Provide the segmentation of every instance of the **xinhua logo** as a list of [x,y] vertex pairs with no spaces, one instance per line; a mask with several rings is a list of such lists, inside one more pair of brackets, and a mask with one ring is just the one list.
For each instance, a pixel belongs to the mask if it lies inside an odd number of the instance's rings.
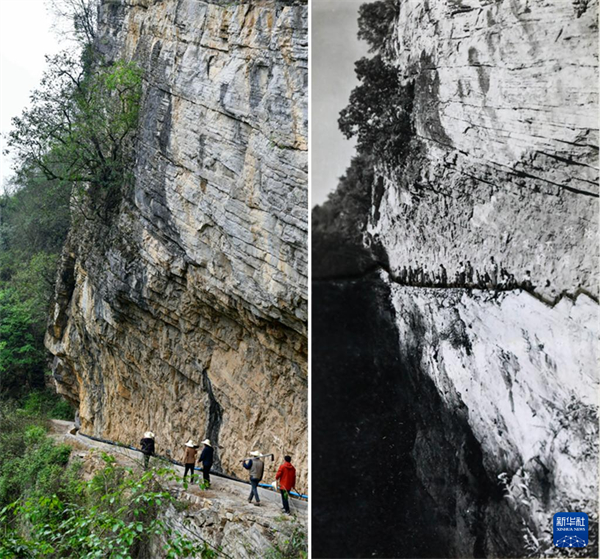
[[584,547],[588,545],[588,531],[589,525],[587,513],[575,512],[559,512],[554,515],[553,520],[553,542],[555,546],[566,548]]

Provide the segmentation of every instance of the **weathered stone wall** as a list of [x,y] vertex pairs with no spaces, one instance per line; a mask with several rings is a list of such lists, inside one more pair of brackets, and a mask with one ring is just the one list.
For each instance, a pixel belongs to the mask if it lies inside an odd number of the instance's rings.
[[[597,390],[600,355],[598,348],[598,304],[584,294],[575,301],[564,298],[552,309],[523,290],[491,296],[488,291],[459,289],[438,289],[403,286],[391,282],[391,298],[395,312],[403,375],[409,375],[416,386],[432,380],[442,407],[468,426],[481,454],[482,471],[466,488],[458,479],[453,485],[447,466],[452,451],[447,442],[455,436],[448,427],[427,421],[420,421],[412,452],[420,481],[442,507],[451,502],[457,506],[448,510],[462,528],[455,534],[454,546],[464,554],[472,553],[471,533],[483,532],[479,545],[491,556],[519,555],[526,547],[525,533],[506,545],[501,534],[508,530],[508,521],[525,524],[546,548],[551,548],[547,531],[555,511],[567,508],[596,513],[598,491],[598,455]],[[504,511],[497,499],[490,498],[490,484],[503,492],[510,512]],[[474,499],[475,491],[487,486],[484,501]]]
[[[148,428],[157,434],[157,450],[180,459],[182,445],[190,437],[200,440],[208,436],[219,445],[218,463],[225,471],[245,475],[238,462],[252,450],[292,454],[304,489],[307,481],[307,94],[307,9],[304,2],[203,2],[188,0],[102,2],[98,48],[109,59],[135,59],[144,69],[144,88],[133,188],[123,194],[122,204],[109,223],[81,220],[71,230],[60,273],[54,316],[46,342],[54,356],[58,390],[79,407],[83,432],[135,444]],[[273,476],[274,465],[269,464],[267,477]]]
[[597,231],[598,199],[598,49],[597,34],[598,2],[504,0],[500,2],[440,0],[416,1],[400,1],[400,15],[392,43],[396,54],[393,60],[406,80],[415,83],[412,120],[415,130],[406,165],[397,172],[382,169],[383,197],[373,208],[370,231],[385,246],[393,274],[406,281],[423,275],[429,283],[488,286],[533,284],[537,293],[550,301],[564,293],[587,291],[598,297],[598,254]]
[[[432,381],[443,408],[466,425],[480,449],[484,475],[449,484],[445,464],[464,448],[453,448],[449,425],[418,423],[412,454],[420,481],[438,504],[454,520],[456,529],[455,555],[478,553],[494,556],[516,556],[535,551],[534,533],[540,543],[536,553],[552,547],[546,529],[558,509],[597,511],[598,479],[597,475],[598,429],[597,423],[598,349],[598,2],[446,0],[402,1],[392,43],[393,59],[406,81],[415,83],[411,118],[414,130],[404,163],[396,168],[381,163],[365,242],[384,249],[382,278],[389,284],[399,339],[398,379],[410,378],[413,385]],[[507,511],[498,504],[472,504],[478,482],[489,497],[491,487],[503,489],[514,520],[525,521],[519,541],[503,541],[497,526],[509,526]],[[477,526],[485,527],[473,544],[469,538]],[[415,402],[415,411],[426,409],[427,403]]]

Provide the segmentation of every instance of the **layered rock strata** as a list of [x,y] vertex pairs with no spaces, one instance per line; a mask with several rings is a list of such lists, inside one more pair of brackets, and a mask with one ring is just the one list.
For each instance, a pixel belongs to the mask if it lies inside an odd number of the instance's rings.
[[[598,310],[598,83],[597,2],[441,1],[401,2],[391,48],[404,82],[414,84],[411,119],[413,131],[406,160],[397,168],[380,165],[366,241],[385,250],[383,278],[390,286],[404,374],[432,380],[443,407],[465,422],[478,444],[486,484],[494,482],[502,487],[515,515],[525,523],[521,542],[504,543],[490,523],[473,548],[455,550],[497,556],[551,548],[546,531],[555,511],[568,507],[596,512],[598,488],[597,464]],[[444,453],[439,428],[419,428],[412,451],[421,481],[438,502],[464,503],[462,488],[448,489],[437,466]],[[449,512],[463,527],[462,534],[474,530],[469,510],[485,525],[492,509],[472,504]]]
[[[243,475],[239,462],[250,450],[293,454],[303,489],[307,478],[307,286],[307,9],[304,2],[269,1],[264,2],[102,1],[97,49],[108,59],[134,59],[145,71],[133,187],[123,192],[121,204],[108,223],[81,219],[72,227],[61,265],[53,316],[46,345],[55,356],[54,369],[58,390],[78,407],[84,433],[136,444],[148,428],[156,434],[157,451],[177,457],[185,440],[210,438],[217,447],[217,466],[228,472]],[[272,476],[275,464],[268,463],[267,476]]]
[[[411,134],[400,165],[393,153],[376,167],[364,244],[371,251],[369,259],[358,248],[353,270],[346,260],[337,277],[327,262],[341,261],[319,255],[323,266],[313,291],[320,300],[312,319],[325,347],[341,360],[348,351],[355,357],[336,368],[333,357],[323,368],[313,360],[315,384],[329,374],[325,390],[312,401],[326,403],[332,390],[348,391],[338,405],[345,409],[347,420],[328,419],[347,442],[359,436],[355,487],[335,502],[354,501],[366,510],[361,519],[383,510],[400,528],[393,532],[374,522],[344,551],[348,557],[359,547],[364,555],[408,557],[519,557],[554,553],[551,539],[552,515],[559,510],[583,510],[591,516],[591,556],[597,555],[598,436],[598,134],[598,2],[448,0],[402,1],[388,41],[389,62],[398,68],[410,111]],[[337,521],[334,507],[320,501],[332,476],[315,486],[315,557],[345,556],[328,543],[327,533]],[[315,460],[331,455],[323,437],[314,439]],[[353,300],[361,320],[359,328],[345,311]],[[334,321],[345,326],[345,334],[326,334]],[[336,254],[336,247],[322,239],[317,246]],[[423,518],[430,518],[429,538],[423,538]],[[371,392],[363,394],[360,378]],[[373,332],[381,332],[382,346]]]
[[534,286],[537,293],[551,301],[562,295],[586,291],[597,297],[598,127],[598,96],[597,1],[582,3],[509,0],[504,2],[438,0],[423,2],[399,2],[399,17],[391,43],[395,54],[393,60],[406,82],[414,83],[412,122],[414,130],[407,162],[400,170],[383,170],[377,198],[372,211],[371,234],[385,246],[392,273],[408,284],[422,279],[428,284],[474,286]]

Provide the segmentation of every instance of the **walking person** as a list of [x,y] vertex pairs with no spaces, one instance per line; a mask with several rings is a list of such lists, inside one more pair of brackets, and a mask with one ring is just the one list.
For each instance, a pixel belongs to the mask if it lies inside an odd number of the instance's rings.
[[213,464],[214,458],[214,450],[209,439],[207,439],[201,442],[204,446],[199,458],[199,462],[202,463],[202,468],[203,478],[206,482],[207,486],[210,486],[210,471]]
[[289,497],[289,492],[295,488],[296,474],[296,469],[291,463],[291,456],[285,456],[284,461],[279,468],[276,475],[276,479],[282,498],[283,509],[285,513],[290,514]]
[[190,480],[193,485],[194,479],[194,469],[196,461],[197,455],[197,446],[191,439],[185,444],[184,467],[185,468],[183,478],[184,482],[189,471],[191,475]]
[[243,461],[243,467],[249,471],[249,475],[251,487],[251,491],[248,500],[250,504],[254,496],[256,506],[260,506],[260,500],[257,488],[263,477],[264,469],[264,464],[260,458],[262,453],[254,451],[249,454],[254,458]]
[[155,435],[151,431],[147,431],[144,435],[140,442],[141,450],[144,456],[144,470],[148,469],[150,457],[155,454]]

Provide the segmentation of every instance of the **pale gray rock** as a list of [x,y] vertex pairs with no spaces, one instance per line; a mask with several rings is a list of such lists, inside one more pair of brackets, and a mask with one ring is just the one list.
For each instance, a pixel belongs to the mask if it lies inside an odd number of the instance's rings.
[[[218,445],[217,465],[228,472],[245,475],[238,461],[253,449],[294,456],[302,489],[307,486],[307,8],[305,2],[202,2],[193,0],[135,1],[102,1],[98,47],[108,59],[135,59],[145,72],[133,188],[123,193],[121,205],[109,223],[78,220],[71,231],[62,264],[47,345],[54,356],[58,389],[79,408],[82,432],[136,445],[148,428],[157,435],[157,452],[173,451],[189,438],[210,438]],[[273,476],[277,463],[268,464],[267,476]]]
[[[472,549],[469,542],[458,542],[469,526],[484,526],[471,516],[474,510],[498,526],[523,523],[518,550],[492,528],[477,542],[487,555],[553,552],[548,531],[554,513],[564,509],[598,511],[598,362],[598,2],[526,0],[501,1],[405,0],[401,4],[391,43],[390,61],[398,67],[405,84],[415,84],[411,120],[414,130],[404,163],[396,169],[382,161],[365,243],[384,248],[382,277],[389,285],[399,333],[400,360],[416,384],[433,382],[442,409],[472,433],[485,471],[475,482],[451,488],[439,482],[453,441],[450,422],[418,433],[412,453],[420,480],[441,507],[456,498],[457,549]],[[475,486],[497,503],[479,511]],[[510,513],[501,505],[496,491],[505,497]],[[415,407],[437,409],[433,403],[418,403]],[[453,449],[460,457],[464,447]]]
[[[465,420],[479,445],[485,470],[504,490],[515,515],[524,519],[541,535],[554,514],[568,503],[591,512],[597,509],[599,435],[597,417],[598,366],[600,362],[597,324],[598,304],[584,294],[575,301],[565,298],[552,308],[522,290],[491,296],[488,291],[457,289],[428,289],[391,284],[391,299],[395,310],[401,356],[411,356],[415,371],[426,374],[433,382],[443,406]],[[431,493],[442,500],[433,478],[440,475],[434,441],[426,432],[417,438],[413,455],[423,481]]]
[[515,0],[501,2],[437,0],[419,1],[400,1],[400,15],[392,42],[393,60],[406,82],[414,82],[413,135],[407,165],[399,172],[381,168],[384,185],[380,208],[374,208],[369,232],[385,246],[393,273],[401,276],[403,267],[420,270],[427,261],[429,275],[440,274],[443,266],[450,281],[460,276],[461,265],[471,264],[475,283],[478,273],[483,279],[493,257],[496,266],[521,284],[527,271],[536,293],[551,301],[565,293],[587,292],[598,297],[598,254],[597,231],[598,199],[598,1],[575,3],[567,1]]

